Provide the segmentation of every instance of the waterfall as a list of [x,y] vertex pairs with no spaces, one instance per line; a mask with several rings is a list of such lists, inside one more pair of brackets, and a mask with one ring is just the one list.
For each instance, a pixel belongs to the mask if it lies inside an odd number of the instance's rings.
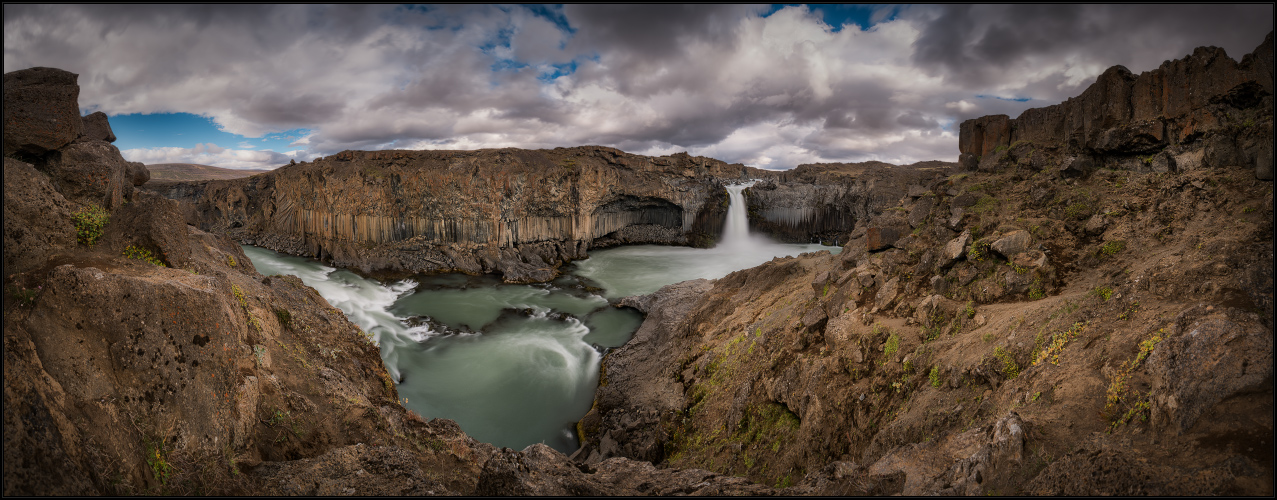
[[746,188],[752,186],[754,182],[726,186],[728,193],[730,204],[722,239],[720,247],[742,248],[748,245],[749,235],[746,203],[743,198],[742,191]]

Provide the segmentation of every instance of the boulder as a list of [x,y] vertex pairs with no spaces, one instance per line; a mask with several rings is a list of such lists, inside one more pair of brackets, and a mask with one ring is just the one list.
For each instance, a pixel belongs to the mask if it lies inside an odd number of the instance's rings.
[[914,204],[909,213],[908,218],[909,225],[914,228],[922,224],[929,216],[935,204],[935,200],[934,196],[921,196]]
[[820,272],[811,283],[811,285],[816,297],[823,297],[827,291],[826,287],[829,283],[831,277],[829,272]]
[[892,277],[878,292],[875,301],[875,308],[879,310],[884,310],[893,304],[899,292],[899,277]]
[[47,167],[52,181],[58,190],[69,201],[79,204],[96,204],[109,209],[120,206],[125,196],[132,196],[132,179],[126,181],[126,176],[129,166],[116,147],[107,142],[94,140],[74,143],[59,150],[52,155]]
[[105,113],[98,111],[82,117],[82,128],[77,140],[82,141],[95,140],[99,140],[113,143],[116,139],[108,121],[108,117]]
[[77,74],[54,68],[37,67],[4,74],[3,81],[4,106],[3,129],[3,155],[8,156],[16,152],[40,155],[62,147],[79,137],[83,124],[79,112]]
[[969,230],[962,232],[958,237],[950,241],[944,246],[939,263],[941,268],[948,268],[965,256],[967,247],[970,245],[972,238]]
[[991,244],[990,248],[1009,260],[1013,256],[1029,249],[1029,247],[1033,240],[1031,235],[1027,231],[1021,230],[1014,230],[1002,236]]
[[135,186],[141,186],[150,180],[150,174],[145,165],[139,162],[127,162],[125,178]]
[[1270,331],[1246,313],[1211,313],[1207,307],[1198,305],[1179,314],[1167,338],[1158,344],[1148,358],[1147,370],[1154,377],[1151,390],[1153,404],[1152,423],[1178,435],[1190,430],[1205,412],[1225,399],[1241,393],[1260,390],[1273,375],[1273,339]]
[[866,250],[871,251],[878,251],[890,248],[902,237],[909,232],[895,227],[869,227],[866,232]]

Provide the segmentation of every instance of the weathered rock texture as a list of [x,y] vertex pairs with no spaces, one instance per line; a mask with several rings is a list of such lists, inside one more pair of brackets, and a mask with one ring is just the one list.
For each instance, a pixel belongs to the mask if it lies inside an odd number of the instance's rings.
[[38,67],[4,74],[3,82],[4,94],[4,127],[3,154],[7,157],[14,153],[37,155],[60,148],[79,137],[83,125],[77,103],[79,88],[77,82],[78,75],[59,69]]
[[[1200,140],[1151,157],[1148,164],[1179,168],[1098,169],[1130,160],[1130,151],[1119,145],[1131,122],[1098,118],[1074,130],[1078,146],[1014,143],[1015,124],[994,116],[967,123],[963,154],[998,156],[990,167],[914,187],[860,221],[839,256],[819,253],[780,259],[712,281],[685,282],[620,302],[648,313],[634,340],[604,357],[595,408],[579,423],[584,445],[575,458],[590,466],[621,457],[655,461],[658,467],[695,467],[799,491],[841,475],[865,492],[913,495],[1272,495],[1273,489],[1274,188],[1247,164],[1204,161],[1189,168],[1184,155],[1210,158],[1218,140],[1273,142],[1271,98],[1241,86],[1230,72],[1263,67],[1271,58],[1271,37],[1241,64],[1197,60],[1216,51],[1199,48],[1190,59],[1162,65],[1192,77],[1162,103],[1181,135],[1192,119]],[[1120,72],[1111,71],[1072,104],[1047,109],[1068,110],[1070,124],[1124,108]],[[1221,105],[1254,114],[1254,127],[1208,129],[1206,117],[1220,117]]]
[[846,241],[859,222],[892,206],[904,196],[926,191],[925,187],[945,178],[956,165],[950,163],[931,161],[902,166],[878,162],[847,164],[806,164],[758,183],[745,191],[751,230],[766,234],[780,241],[801,243],[818,242],[839,245]]
[[[990,170],[1018,164],[1039,170],[1046,161],[1042,154],[1103,159],[1102,163],[1082,170],[1104,167],[1143,171],[1238,166],[1254,169],[1258,178],[1272,180],[1272,137],[1273,43],[1271,32],[1261,45],[1237,62],[1218,47],[1200,47],[1184,59],[1164,62],[1158,69],[1135,75],[1121,65],[1110,68],[1079,96],[1057,105],[1027,110],[1014,120],[1004,115],[984,116],[961,123],[959,163],[968,169]],[[1036,146],[1037,158],[1033,146],[1018,152],[1009,151],[1022,144]]]
[[770,175],[760,170],[684,154],[649,159],[600,146],[548,150],[414,151],[345,152],[310,163],[292,165],[245,179],[191,183],[152,183],[147,185],[171,197],[194,202],[201,227],[290,254],[316,256],[339,265],[371,271],[426,272],[430,271],[501,272],[508,281],[544,281],[553,277],[559,264],[584,257],[587,248],[625,243],[652,243],[709,246],[717,239],[726,211],[726,194],[720,181]]

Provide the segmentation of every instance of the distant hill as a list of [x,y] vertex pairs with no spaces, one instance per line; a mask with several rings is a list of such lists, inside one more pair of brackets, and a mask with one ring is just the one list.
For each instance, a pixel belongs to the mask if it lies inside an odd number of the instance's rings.
[[152,180],[175,181],[212,180],[232,179],[246,177],[261,173],[268,172],[268,170],[250,170],[230,169],[198,164],[175,163],[158,164],[146,165]]

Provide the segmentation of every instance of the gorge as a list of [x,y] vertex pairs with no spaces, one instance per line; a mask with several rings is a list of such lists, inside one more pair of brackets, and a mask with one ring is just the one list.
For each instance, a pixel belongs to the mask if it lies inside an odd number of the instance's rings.
[[[1116,66],[1077,97],[1059,105],[961,122],[958,161],[897,166],[878,163],[806,165],[781,174],[684,154],[648,158],[594,145],[550,150],[349,151],[242,179],[160,183],[121,157],[105,115],[79,116],[77,75],[48,67],[16,71],[4,76],[4,493],[18,495],[126,494],[833,495],[949,494],[1110,495],[1273,495],[1273,42],[1271,34],[1240,62],[1208,47],[1138,76]],[[522,450],[493,446],[426,405],[442,398],[430,381],[461,372],[484,341],[504,358],[478,374],[529,366],[564,368],[560,387],[585,416],[540,419],[561,440],[521,437]],[[744,211],[750,230],[795,245],[757,254],[728,208]],[[669,264],[670,279],[632,280],[633,268]],[[840,244],[841,252],[811,252],[820,241]],[[758,179],[737,198],[729,184]]]

